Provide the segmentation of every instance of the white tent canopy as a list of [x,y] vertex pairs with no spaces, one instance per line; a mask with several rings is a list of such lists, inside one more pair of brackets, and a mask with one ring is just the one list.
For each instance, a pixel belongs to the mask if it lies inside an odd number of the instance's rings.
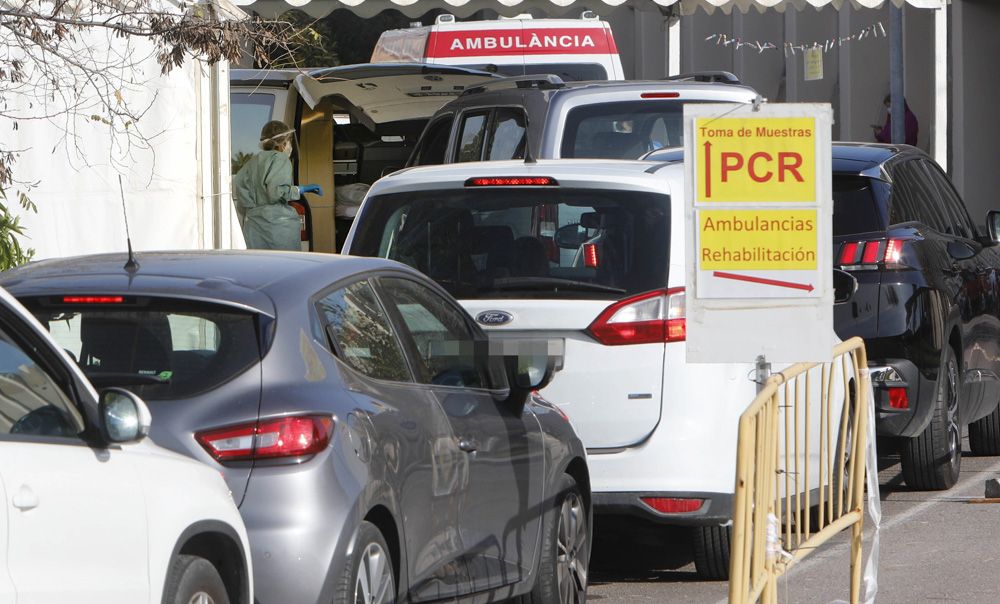
[[878,7],[889,1],[898,6],[906,4],[922,8],[941,8],[947,0],[255,0],[234,0],[237,5],[248,7],[248,11],[264,15],[276,15],[293,8],[298,8],[315,17],[322,17],[337,9],[347,9],[362,17],[370,17],[388,9],[395,9],[412,18],[418,17],[433,9],[443,9],[459,17],[466,17],[480,10],[491,9],[504,16],[513,16],[536,8],[550,16],[572,15],[587,9],[602,14],[608,13],[626,4],[638,9],[668,8],[679,5],[682,14],[692,14],[700,8],[708,12],[719,10],[728,13],[734,9],[744,12],[752,9],[784,11],[789,6],[799,9],[810,7],[821,8],[830,4],[839,9],[843,5],[870,8]]

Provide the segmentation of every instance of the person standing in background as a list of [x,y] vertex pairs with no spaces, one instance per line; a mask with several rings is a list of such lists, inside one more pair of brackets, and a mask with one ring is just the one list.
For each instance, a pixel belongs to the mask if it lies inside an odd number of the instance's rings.
[[[891,95],[886,95],[883,102],[886,109],[886,116],[884,124],[880,126],[876,124],[871,125],[873,129],[876,141],[882,143],[892,143],[891,104]],[[905,114],[905,144],[913,146],[917,146],[919,125],[917,118],[904,99],[903,103]]]
[[321,187],[315,184],[299,186],[293,185],[293,171],[290,157],[294,131],[281,121],[276,120],[267,123],[262,129],[260,139],[261,151],[254,155],[239,171],[234,178],[234,189],[237,211],[248,249],[300,250],[300,236],[301,224],[298,212],[288,203],[300,198],[305,193],[323,194]]

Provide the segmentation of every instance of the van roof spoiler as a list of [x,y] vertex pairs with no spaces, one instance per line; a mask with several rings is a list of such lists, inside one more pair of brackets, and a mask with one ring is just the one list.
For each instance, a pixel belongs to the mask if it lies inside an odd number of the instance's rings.
[[565,83],[559,76],[551,74],[531,74],[533,75],[515,76],[494,80],[470,87],[463,92],[461,96],[481,93],[492,90],[517,89],[559,89],[565,87]]
[[741,84],[740,80],[735,74],[725,71],[698,71],[671,76],[664,79],[671,81],[690,81],[710,83]]

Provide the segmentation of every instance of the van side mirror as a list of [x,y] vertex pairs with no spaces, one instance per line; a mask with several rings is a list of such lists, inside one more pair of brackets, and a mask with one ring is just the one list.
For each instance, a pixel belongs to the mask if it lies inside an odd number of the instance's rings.
[[1000,210],[990,210],[987,212],[986,223],[988,238],[992,244],[1000,243]]
[[124,443],[140,441],[148,435],[151,423],[151,415],[148,408],[142,399],[130,391],[119,388],[108,388],[100,392],[99,410],[101,429],[106,441],[110,443]]
[[841,304],[849,301],[857,290],[858,286],[856,278],[846,271],[839,269],[833,269],[834,304]]
[[588,239],[587,233],[587,229],[578,223],[571,223],[558,228],[555,232],[554,239],[556,246],[563,249],[570,249],[575,250],[580,248]]

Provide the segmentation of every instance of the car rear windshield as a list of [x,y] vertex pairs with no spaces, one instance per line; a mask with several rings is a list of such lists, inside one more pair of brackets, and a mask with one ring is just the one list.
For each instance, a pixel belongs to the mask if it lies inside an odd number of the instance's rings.
[[834,204],[833,231],[834,236],[838,236],[882,231],[886,229],[887,221],[882,204],[878,202],[881,189],[889,187],[884,183],[866,177],[851,175],[833,174],[833,200]]
[[88,296],[92,302],[84,304],[60,296],[22,300],[62,347],[69,353],[97,387],[125,386],[146,400],[157,400],[186,398],[217,387],[243,372],[260,360],[256,318],[254,314],[216,305],[144,297]]
[[376,196],[367,201],[363,215],[358,219],[351,254],[382,257],[404,262],[433,278],[458,299],[509,298],[582,298],[613,299],[666,286],[669,243],[669,199],[668,195],[627,191],[558,188],[472,187],[461,190],[421,191]]
[[683,146],[683,105],[692,102],[678,99],[657,99],[653,100],[627,101],[611,103],[595,103],[574,108],[567,114],[560,157],[570,158],[636,159],[648,152],[659,148]]

